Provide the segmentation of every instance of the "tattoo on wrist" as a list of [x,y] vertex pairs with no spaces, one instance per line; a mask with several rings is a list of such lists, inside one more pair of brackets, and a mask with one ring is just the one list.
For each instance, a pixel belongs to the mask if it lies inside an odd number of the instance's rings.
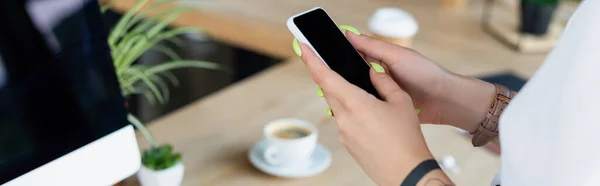
[[455,185],[451,183],[447,183],[442,180],[438,178],[431,178],[425,181],[423,186],[455,186]]

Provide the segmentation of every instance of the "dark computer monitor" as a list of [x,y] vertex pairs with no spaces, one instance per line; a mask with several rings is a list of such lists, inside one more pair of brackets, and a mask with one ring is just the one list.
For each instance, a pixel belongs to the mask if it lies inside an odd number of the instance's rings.
[[107,41],[107,31],[97,2],[93,0],[2,0],[0,4],[0,80],[0,183],[7,186],[18,185],[81,185],[108,185],[134,173],[139,166],[139,154],[133,129],[126,120],[126,110],[112,62],[110,51]]

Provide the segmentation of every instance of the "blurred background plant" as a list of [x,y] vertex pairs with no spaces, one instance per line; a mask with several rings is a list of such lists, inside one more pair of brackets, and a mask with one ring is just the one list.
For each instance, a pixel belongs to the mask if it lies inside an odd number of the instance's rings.
[[[126,97],[136,94],[141,94],[152,104],[156,103],[163,104],[167,103],[169,98],[169,83],[175,86],[179,84],[178,79],[169,71],[175,69],[186,68],[223,69],[220,65],[211,62],[194,60],[184,60],[176,53],[170,45],[159,44],[164,40],[177,47],[182,45],[183,41],[175,36],[200,32],[200,28],[186,27],[180,27],[168,30],[169,25],[189,8],[175,7],[150,16],[148,13],[174,1],[166,1],[154,2],[149,6],[149,0],[138,0],[136,4],[123,15],[109,33],[108,43],[110,47],[115,69],[121,88],[122,95]],[[130,113],[127,118],[143,135],[152,147],[144,152],[142,158],[143,165],[154,170],[162,170],[170,167],[180,161],[181,155],[173,152],[172,145],[159,145],[151,133],[138,118]],[[151,65],[135,64],[141,55],[150,50],[154,50],[164,53],[170,60],[159,64]],[[110,8],[110,4],[104,4],[101,9],[103,13]]]
[[[115,68],[121,87],[123,96],[127,97],[133,94],[140,94],[145,96],[150,103],[159,103],[163,104],[167,102],[169,95],[168,82],[176,86],[178,85],[178,80],[173,74],[168,71],[181,68],[189,68],[222,69],[219,65],[215,63],[205,61],[189,60],[184,60],[168,45],[158,44],[162,41],[167,41],[176,46],[181,46],[183,41],[175,36],[200,32],[200,28],[186,27],[180,27],[169,30],[166,28],[183,13],[189,9],[184,7],[176,7],[151,16],[146,15],[151,11],[173,1],[162,1],[154,3],[146,8],[142,9],[150,0],[140,0],[130,9],[123,16],[111,30],[108,39],[111,50]],[[172,60],[155,65],[149,65],[135,64],[136,60],[144,53],[150,50],[155,50],[163,53]],[[105,5],[102,10],[106,10],[111,5]]]

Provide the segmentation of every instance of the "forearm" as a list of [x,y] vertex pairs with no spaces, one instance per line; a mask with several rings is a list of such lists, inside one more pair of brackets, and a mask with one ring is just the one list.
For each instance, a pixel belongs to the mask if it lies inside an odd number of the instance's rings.
[[[444,102],[441,112],[442,113],[441,118],[443,124],[451,125],[469,132],[475,131],[480,123],[484,120],[496,93],[495,87],[493,84],[477,79],[456,75],[451,76],[445,84],[450,86],[444,88],[443,96]],[[490,142],[499,145],[497,137]]]

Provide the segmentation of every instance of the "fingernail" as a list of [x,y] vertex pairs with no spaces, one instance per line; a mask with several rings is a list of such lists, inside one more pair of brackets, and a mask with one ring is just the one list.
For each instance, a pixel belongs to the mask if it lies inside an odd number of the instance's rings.
[[418,114],[422,111],[419,109],[415,109],[417,115]]
[[384,68],[380,65],[374,62],[370,62],[371,65],[373,69],[377,72],[381,73],[385,73],[385,72]]
[[293,40],[293,49],[295,53],[299,56],[301,56],[302,52],[297,39],[295,37]]
[[320,97],[324,97],[324,95],[321,88],[319,86],[317,89],[317,95]]
[[361,34],[359,30],[354,27],[349,25],[340,25],[339,28],[343,30],[347,30],[357,35],[360,35]]
[[329,116],[333,116],[333,113],[331,109],[329,107],[327,111]]

